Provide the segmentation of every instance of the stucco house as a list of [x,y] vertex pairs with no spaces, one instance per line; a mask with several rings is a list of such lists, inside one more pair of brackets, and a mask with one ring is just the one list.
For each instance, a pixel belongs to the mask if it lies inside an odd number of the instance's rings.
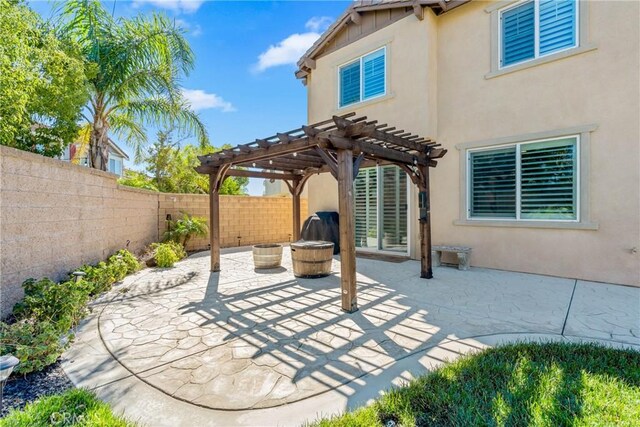
[[[122,176],[124,172],[124,160],[129,160],[129,157],[125,151],[121,148],[112,140],[108,138],[108,148],[109,148],[107,164],[107,171],[115,174],[119,176]],[[81,144],[73,143],[66,148],[61,157],[61,160],[73,162],[87,167],[87,155]]]
[[[308,88],[308,123],[353,111],[435,140],[450,152],[431,175],[431,204],[433,243],[472,246],[471,266],[475,266],[640,286],[640,86],[640,2],[556,0],[487,1],[439,1],[386,1],[353,3],[299,61],[296,75]],[[418,191],[397,166],[384,164],[361,170],[354,185],[356,245],[359,250],[405,254],[418,259]],[[309,212],[338,209],[338,197],[334,177],[321,173],[308,182]]]

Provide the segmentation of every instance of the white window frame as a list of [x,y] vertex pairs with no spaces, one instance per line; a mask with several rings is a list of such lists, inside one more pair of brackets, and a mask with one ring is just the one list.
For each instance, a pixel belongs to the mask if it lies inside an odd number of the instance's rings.
[[[124,168],[124,163],[122,158],[117,157],[113,157],[108,159],[109,165],[109,170],[110,168],[110,163],[113,159],[114,165],[114,170],[112,171],[110,170],[110,172],[117,175],[122,176]],[[119,174],[117,170],[118,168],[118,163],[120,166],[120,171]]]
[[[561,49],[546,53],[541,55],[539,51],[540,49],[540,4],[539,0],[522,0],[498,10],[498,27],[497,31],[498,37],[498,52],[499,70],[505,69],[538,59],[542,58],[576,48],[580,46],[580,0],[575,0],[576,6],[574,19],[575,19],[574,25],[575,31],[574,40],[574,44]],[[507,65],[502,65],[503,51],[503,45],[502,41],[503,35],[502,15],[509,10],[519,7],[530,2],[534,2],[534,57]]]
[[[337,90],[338,88],[337,99],[338,109],[348,108],[358,104],[382,97],[387,95],[387,89],[388,67],[387,46],[382,46],[368,52],[359,57],[340,64],[337,67],[337,83],[338,81]],[[385,64],[384,75],[384,91],[380,94],[364,99],[364,72],[363,61],[364,57],[382,50],[384,53]],[[345,105],[341,105],[341,71],[343,67],[359,62],[360,66],[359,80],[360,86],[359,100]]]
[[[465,154],[466,170],[466,218],[467,221],[483,221],[538,222],[581,223],[581,202],[580,198],[581,192],[581,134],[568,135],[548,138],[503,144],[477,148],[467,149]],[[574,174],[576,181],[574,206],[576,214],[575,219],[539,218],[521,218],[521,146],[526,145],[550,141],[556,141],[570,138],[575,138],[576,151],[575,160],[575,172]],[[472,152],[491,151],[515,146],[516,152],[516,218],[496,217],[477,217],[471,216],[472,193],[471,182],[471,166],[470,157]]]

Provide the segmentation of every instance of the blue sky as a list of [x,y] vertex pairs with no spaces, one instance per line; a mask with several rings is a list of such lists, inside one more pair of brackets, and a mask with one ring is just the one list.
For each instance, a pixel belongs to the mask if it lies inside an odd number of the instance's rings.
[[[163,12],[175,19],[187,32],[187,36],[196,55],[196,69],[182,82],[186,95],[207,126],[213,144],[217,146],[228,143],[234,145],[298,127],[306,122],[306,88],[294,77],[295,61],[331,22],[349,5],[349,1],[217,1],[183,0],[109,0],[103,2],[109,11],[114,10],[116,16],[131,16],[138,13]],[[55,4],[49,1],[32,1],[28,4],[45,18],[51,18]],[[251,180],[249,194],[262,195],[262,180]],[[152,141],[156,132],[151,131],[149,136]],[[130,152],[129,148],[122,142],[121,147]]]

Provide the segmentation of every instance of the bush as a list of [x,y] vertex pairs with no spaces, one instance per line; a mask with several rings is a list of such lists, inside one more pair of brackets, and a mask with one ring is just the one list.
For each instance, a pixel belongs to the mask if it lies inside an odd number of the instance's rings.
[[183,245],[177,242],[169,240],[163,243],[154,243],[150,245],[151,248],[154,252],[160,245],[164,245],[170,247],[177,256],[179,260],[181,260],[187,257],[187,253]]
[[14,373],[26,374],[34,371],[38,371],[55,362],[65,349],[68,341],[61,339],[61,331],[59,326],[47,321],[41,321],[31,318],[18,321],[10,325],[0,322],[0,354],[12,354],[21,361],[15,369]]
[[94,266],[87,265],[82,266],[79,270],[86,273],[85,280],[89,282],[92,286],[90,295],[94,296],[110,289],[112,284],[116,281],[112,271],[105,262],[101,262]]
[[107,404],[97,399],[93,393],[80,389],[72,389],[60,394],[43,397],[29,404],[22,410],[12,410],[2,421],[2,425],[7,427],[30,426],[44,426],[53,425],[68,426],[72,425],[81,426],[99,426],[122,427],[134,426],[135,424],[121,417],[115,415]]
[[82,266],[79,270],[86,273],[85,280],[91,283],[93,287],[91,291],[91,295],[97,295],[110,289],[112,284],[123,279],[126,275],[137,271],[142,267],[133,254],[124,248],[113,255],[105,262],[101,262],[94,266],[86,265]]
[[123,249],[119,251],[105,262],[101,262],[94,266],[84,265],[79,270],[87,274],[80,280],[73,279],[60,283],[56,283],[46,278],[39,280],[29,279],[23,283],[25,294],[23,300],[14,306],[13,312],[17,321],[12,324],[0,323],[0,354],[13,354],[21,361],[15,372],[24,374],[40,370],[56,361],[65,349],[68,341],[67,333],[87,314],[87,306],[90,296],[109,290],[114,282],[122,280],[127,274],[137,271],[142,266],[131,252]]
[[175,221],[169,221],[168,225],[169,229],[164,235],[164,241],[173,241],[181,244],[185,247],[192,236],[206,236],[208,228],[206,218],[195,217],[183,212],[183,217]]
[[140,270],[142,266],[138,260],[130,251],[126,249],[121,249],[115,255],[121,257],[122,261],[126,264],[127,268],[126,273],[131,274]]
[[156,246],[154,258],[158,267],[165,268],[173,267],[174,263],[180,260],[179,256],[175,252],[171,245],[164,243]]
[[60,331],[65,331],[76,325],[86,313],[86,306],[92,287],[86,280],[64,282],[59,284],[47,278],[37,281],[31,278],[23,283],[25,298],[14,307],[14,315],[19,319],[32,318],[39,322],[49,322]]

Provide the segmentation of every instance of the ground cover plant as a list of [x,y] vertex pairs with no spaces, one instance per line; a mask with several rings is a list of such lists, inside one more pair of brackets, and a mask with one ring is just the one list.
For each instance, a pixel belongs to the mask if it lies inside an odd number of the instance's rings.
[[23,283],[25,298],[15,305],[13,312],[14,322],[10,323],[0,322],[0,354],[14,354],[20,361],[14,372],[18,374],[25,374],[39,370],[54,363],[66,348],[73,337],[72,329],[87,313],[87,307],[90,297],[109,290],[114,283],[121,280],[127,275],[140,269],[140,264],[133,254],[126,250],[120,250],[106,261],[93,266],[86,265],[78,269],[86,274],[78,278],[71,275],[68,280],[58,283],[46,278],[38,280],[30,279]]
[[80,389],[72,389],[62,394],[43,397],[29,404],[22,410],[12,410],[5,418],[0,421],[0,427],[47,426],[53,425],[76,426],[88,426],[131,427],[135,424],[113,413],[109,406],[97,399],[93,393]]
[[547,343],[543,344],[520,343],[490,349],[448,364],[431,373],[413,380],[406,386],[392,390],[369,406],[341,416],[317,421],[316,426],[376,426],[391,425],[414,426],[510,426],[525,425],[548,426],[636,426],[640,424],[640,351],[615,349],[592,344]]

